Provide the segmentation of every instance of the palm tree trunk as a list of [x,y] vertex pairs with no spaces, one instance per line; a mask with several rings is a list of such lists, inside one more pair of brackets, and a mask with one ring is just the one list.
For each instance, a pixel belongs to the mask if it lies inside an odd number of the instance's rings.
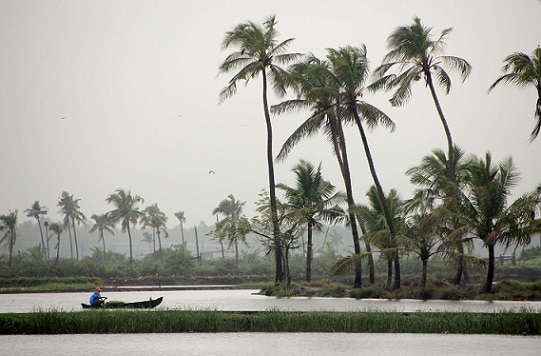
[[[375,284],[375,267],[374,260],[371,248],[371,245],[364,238],[365,246],[366,250],[368,254],[369,274],[369,280],[370,284]],[[366,229],[364,225],[361,221],[359,221],[359,224],[363,237],[366,233]]]
[[447,176],[452,182],[456,181],[455,177],[454,164],[454,157],[453,142],[451,132],[441,107],[433,82],[431,74],[430,69],[426,69],[428,70],[424,70],[427,82],[441,122],[443,126],[447,140],[448,146],[448,155]]
[[130,255],[129,259],[129,263],[132,264],[133,260],[132,240],[130,228],[130,226],[131,225],[127,224],[127,230],[129,241],[129,251]]
[[307,247],[306,252],[307,250],[306,261],[306,282],[311,282],[312,267],[313,249],[313,226],[312,221],[308,222],[307,231]]
[[73,234],[75,244],[76,258],[77,262],[79,260],[79,256],[78,245],[77,236],[75,227],[75,223],[73,217],[72,218],[72,227],[74,235]]
[[198,237],[197,229],[194,225],[195,237],[196,246],[197,258],[200,265],[201,265],[202,261],[199,248]]
[[423,288],[427,287],[426,286],[427,278],[428,260],[429,259],[423,258],[422,261],[422,268],[420,286]]
[[56,250],[57,248],[56,257],[55,264],[57,264],[59,260],[59,256],[60,242],[60,234],[58,234],[57,237],[57,243]]
[[392,282],[393,268],[392,270],[393,265],[393,261],[391,257],[387,257],[387,276],[386,287],[389,291],[391,288]]
[[[365,132],[358,113],[355,110],[354,114],[356,123],[360,133],[365,153],[369,166],[370,171],[382,206],[387,224],[390,232],[391,238],[397,247],[396,238],[396,232],[390,210],[386,200],[384,192],[379,180],[375,167]],[[395,253],[395,279],[394,288],[396,289],[400,288],[400,270],[398,249]]]
[[183,248],[186,249],[185,239],[184,234],[183,225],[181,221],[180,225],[181,231],[181,240]]
[[163,261],[162,247],[161,240],[160,231],[161,230],[157,229],[157,233],[159,246],[159,250],[160,260]]
[[102,242],[104,254],[104,261],[107,261],[106,247],[105,242],[103,231],[103,229],[100,229],[100,235]]
[[[333,137],[333,145],[335,153],[344,182],[346,192],[350,225],[352,233],[353,243],[355,254],[359,255],[361,253],[360,242],[355,214],[353,213],[355,205],[348,159],[346,148],[345,137],[339,120],[331,116],[329,119],[331,130]],[[362,265],[359,263],[355,265],[355,272],[353,288],[362,288]]]
[[280,229],[278,221],[275,187],[273,148],[273,135],[272,124],[268,107],[267,90],[267,82],[266,71],[262,69],[263,87],[263,106],[265,118],[267,134],[267,158],[269,187],[269,193],[271,213],[271,217],[273,229],[273,234],[275,253],[276,270],[275,277],[275,285],[279,285],[284,279],[284,272],[282,266],[282,250],[280,240]]
[[70,256],[72,260],[74,258],[73,249],[72,235],[70,225],[68,219],[67,227],[69,239],[70,245]]
[[45,240],[44,240],[42,228],[41,223],[38,215],[36,218],[36,220],[37,220],[40,232],[41,240],[43,248],[43,253],[45,258],[47,258],[47,254],[48,254],[46,245],[45,244]]
[[490,293],[492,290],[492,285],[494,277],[495,265],[495,254],[494,243],[490,241],[487,245],[488,250],[489,254],[488,269],[487,273],[486,282],[481,291],[481,293]]

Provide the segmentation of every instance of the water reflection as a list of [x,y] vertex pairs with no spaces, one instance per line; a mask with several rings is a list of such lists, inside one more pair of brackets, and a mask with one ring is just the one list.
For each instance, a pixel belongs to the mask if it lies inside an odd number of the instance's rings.
[[468,355],[491,356],[519,354],[523,356],[538,355],[541,348],[541,336],[533,337],[498,335],[452,335],[430,334],[389,334],[301,333],[224,333],[212,334],[191,333],[187,334],[141,334],[69,335],[26,335],[0,336],[0,355],[47,355],[70,356],[96,354],[137,356],[138,355],[234,355],[238,356],[271,354],[276,355],[307,355],[316,356],[331,355],[335,356],[364,354],[369,355]]
[[[157,291],[141,291],[109,292],[105,290],[101,293],[111,300],[136,301],[163,296],[165,300],[157,309],[202,309],[234,311],[238,310],[255,311],[262,311],[274,309],[282,310],[309,311],[363,311],[376,310],[406,312],[421,311],[462,311],[479,312],[518,311],[526,310],[530,312],[541,312],[541,302],[517,302],[455,301],[432,300],[428,301],[410,300],[384,300],[368,299],[358,300],[347,298],[307,298],[303,297],[287,298],[279,298],[254,295],[259,291],[248,289],[218,290],[171,290],[166,289]],[[59,310],[64,311],[81,310],[81,302],[88,303],[89,293],[50,293],[0,294],[0,313],[15,312],[30,312],[42,310]]]

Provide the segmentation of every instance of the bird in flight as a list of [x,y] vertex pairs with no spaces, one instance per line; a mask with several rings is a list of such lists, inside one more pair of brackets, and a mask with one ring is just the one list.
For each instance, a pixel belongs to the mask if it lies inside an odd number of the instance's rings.
[[214,174],[216,173],[212,170],[211,170],[207,173],[210,174]]

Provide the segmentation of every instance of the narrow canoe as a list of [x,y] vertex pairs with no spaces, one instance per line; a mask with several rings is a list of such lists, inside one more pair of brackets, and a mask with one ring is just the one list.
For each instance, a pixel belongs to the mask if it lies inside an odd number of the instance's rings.
[[[149,300],[145,301],[133,302],[127,303],[119,301],[115,301],[107,302],[99,307],[97,308],[114,309],[128,308],[141,309],[149,309],[154,308],[162,303],[163,297],[158,297],[160,298],[154,299],[150,298]],[[91,306],[89,304],[81,303],[83,309],[96,308]]]

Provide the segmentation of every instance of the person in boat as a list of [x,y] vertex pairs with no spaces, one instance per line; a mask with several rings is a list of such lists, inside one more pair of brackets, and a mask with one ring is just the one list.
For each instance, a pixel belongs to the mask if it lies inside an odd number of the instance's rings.
[[91,307],[99,307],[104,304],[106,297],[102,297],[101,294],[101,288],[97,287],[96,287],[90,298],[89,302]]

